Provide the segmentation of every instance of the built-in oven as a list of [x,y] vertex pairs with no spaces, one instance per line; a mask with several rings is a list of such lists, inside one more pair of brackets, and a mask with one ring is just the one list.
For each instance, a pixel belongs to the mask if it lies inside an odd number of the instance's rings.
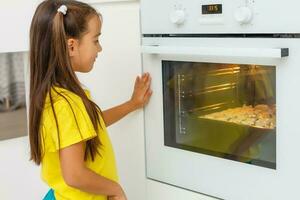
[[300,42],[299,38],[300,26],[292,13],[296,13],[300,3],[290,0],[285,3],[270,1],[258,2],[251,0],[237,0],[233,1],[209,0],[173,1],[141,0],[143,70],[150,72],[152,79],[153,96],[145,111],[146,169],[148,178],[190,190],[224,199],[236,200],[249,199],[260,200],[293,199],[297,197],[297,184],[300,177],[300,150],[299,146],[300,136],[299,126],[300,78]]

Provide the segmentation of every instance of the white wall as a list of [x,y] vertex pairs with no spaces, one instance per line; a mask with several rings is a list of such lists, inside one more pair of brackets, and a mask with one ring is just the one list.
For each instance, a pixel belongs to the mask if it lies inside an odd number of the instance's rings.
[[29,46],[29,29],[31,20],[34,13],[33,12],[37,2],[37,0],[0,0],[0,23],[1,27],[0,34],[0,52],[9,52],[24,51],[28,50]]
[[0,199],[6,200],[29,199],[35,200],[41,199],[47,191],[48,187],[41,181],[39,168],[29,161],[29,155],[28,136],[14,139],[0,141]]

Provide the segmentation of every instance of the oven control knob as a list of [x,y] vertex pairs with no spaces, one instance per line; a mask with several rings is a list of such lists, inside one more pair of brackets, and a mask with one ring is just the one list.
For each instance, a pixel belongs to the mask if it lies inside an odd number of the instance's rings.
[[235,17],[236,21],[237,21],[241,24],[245,24],[249,23],[252,19],[252,12],[250,8],[248,7],[241,7],[237,9],[235,13]]
[[170,13],[170,21],[173,23],[177,25],[183,24],[185,20],[185,14],[184,10],[176,10]]

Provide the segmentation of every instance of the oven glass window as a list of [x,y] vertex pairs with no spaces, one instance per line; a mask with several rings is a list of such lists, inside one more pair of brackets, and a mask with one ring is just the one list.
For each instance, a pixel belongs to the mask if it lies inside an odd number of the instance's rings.
[[205,63],[168,61],[162,61],[164,114],[164,139],[165,145],[177,148],[209,155],[273,169],[276,169],[276,71],[275,66],[270,66],[239,64]]

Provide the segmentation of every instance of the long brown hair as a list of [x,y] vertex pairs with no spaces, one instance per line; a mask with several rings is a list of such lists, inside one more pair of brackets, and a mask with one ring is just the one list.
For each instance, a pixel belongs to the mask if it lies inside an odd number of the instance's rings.
[[[98,133],[101,127],[99,114],[102,115],[100,108],[94,102],[89,99],[81,86],[79,81],[75,73],[72,68],[70,58],[68,53],[67,40],[69,38],[81,39],[84,34],[88,31],[88,21],[95,15],[100,15],[96,10],[87,4],[72,0],[44,0],[37,8],[32,20],[30,30],[30,94],[29,117],[29,134],[31,154],[30,159],[34,161],[38,166],[41,162],[43,154],[43,143],[41,131],[41,119],[47,94],[49,94],[52,110],[55,118],[57,131],[59,135],[59,129],[54,107],[53,105],[54,101],[52,97],[51,90],[55,91],[54,86],[64,88],[78,95],[82,100],[96,132]],[[89,154],[93,160],[96,153],[98,153],[97,148],[101,143],[98,137],[86,141],[85,160]],[[67,13],[64,15],[56,10],[62,5],[67,6]],[[57,91],[56,92],[67,101],[65,96]]]

